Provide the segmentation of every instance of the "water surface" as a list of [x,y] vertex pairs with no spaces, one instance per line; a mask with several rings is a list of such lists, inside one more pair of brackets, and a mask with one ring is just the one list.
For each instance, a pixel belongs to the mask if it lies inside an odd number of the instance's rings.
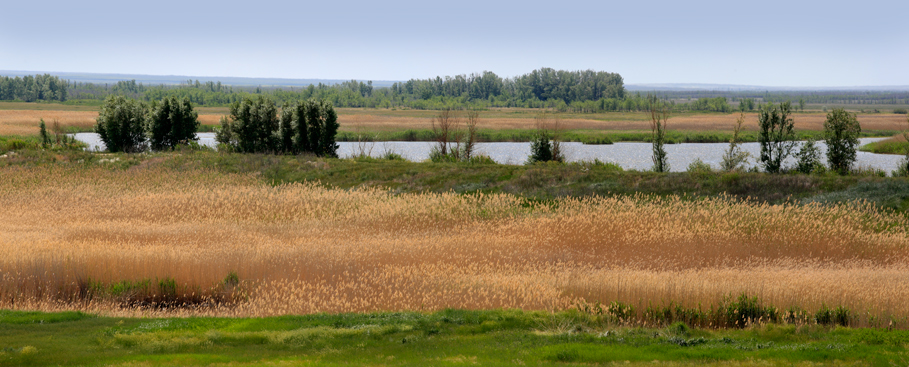
[[[616,163],[625,169],[648,170],[653,166],[652,157],[652,145],[648,143],[624,142],[607,145],[587,145],[575,142],[561,143],[569,161],[591,161],[595,159],[606,162]],[[362,153],[375,157],[381,156],[388,152],[396,153],[411,161],[427,161],[433,142],[395,142],[364,143],[346,142],[339,142],[339,157],[348,157]],[[685,171],[690,164],[698,158],[715,168],[719,167],[729,143],[682,143],[680,144],[667,144],[665,147],[671,171]],[[530,142],[495,142],[493,143],[478,143],[477,148],[478,153],[487,155],[495,161],[504,164],[524,164],[530,154]],[[857,152],[856,166],[880,169],[890,172],[895,169],[904,156],[897,155],[887,155],[864,152]],[[77,133],[75,138],[89,145],[90,150],[105,150],[104,145],[96,133]],[[751,154],[748,166],[754,166],[760,152],[759,143],[742,143],[743,150]],[[217,145],[214,133],[198,133],[199,143],[213,148]],[[826,165],[826,145],[822,142],[817,142],[823,161]],[[860,145],[882,140],[887,138],[861,138]],[[791,166],[795,164],[795,159],[790,157],[785,164]]]

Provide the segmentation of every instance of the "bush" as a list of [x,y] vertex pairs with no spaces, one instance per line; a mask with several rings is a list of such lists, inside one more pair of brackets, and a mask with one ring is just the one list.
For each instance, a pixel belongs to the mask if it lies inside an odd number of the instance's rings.
[[106,146],[109,152],[124,152],[131,153],[144,151],[146,145],[145,124],[147,107],[143,103],[121,96],[112,96],[107,98],[99,113],[95,129]]
[[387,151],[380,157],[383,159],[388,160],[392,160],[407,161],[404,157],[397,153],[392,151]]
[[745,116],[743,112],[737,120],[733,131],[733,135],[729,143],[730,144],[727,150],[724,154],[721,165],[721,170],[729,172],[743,170],[750,156],[750,154],[742,149],[740,145],[742,141],[741,138],[741,130],[745,120]]
[[893,171],[892,174],[895,177],[909,177],[909,153],[899,164],[897,170]]
[[745,294],[741,294],[738,298],[728,303],[721,310],[725,315],[726,322],[730,326],[742,328],[746,327],[750,323],[760,320],[767,321],[779,321],[779,316],[775,308],[769,307],[764,307],[757,297],[749,297]]
[[553,160],[552,144],[548,133],[544,131],[538,131],[531,143],[530,150],[531,148],[531,154],[528,159],[528,163],[531,164],[538,162],[545,162]]
[[818,170],[821,165],[820,158],[820,152],[813,139],[805,141],[796,155],[797,160],[796,171],[806,174],[809,174]]
[[692,162],[688,165],[687,172],[691,174],[707,174],[713,172],[713,167],[707,163],[703,162],[699,157]]
[[908,109],[902,108],[896,108],[898,109],[894,109],[893,112],[895,114],[905,114],[909,113],[909,111],[906,110]]
[[467,163],[472,164],[499,164],[496,162],[490,157],[486,155],[480,154],[476,154],[472,156],[467,160]]

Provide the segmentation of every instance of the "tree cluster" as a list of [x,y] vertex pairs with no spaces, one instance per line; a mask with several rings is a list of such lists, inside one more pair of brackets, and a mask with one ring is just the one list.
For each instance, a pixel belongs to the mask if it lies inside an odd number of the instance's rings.
[[99,112],[95,129],[110,152],[121,152],[134,153],[144,151],[150,143],[152,149],[157,150],[173,149],[178,143],[196,140],[195,134],[199,126],[198,117],[191,104],[188,100],[178,100],[174,98],[166,98],[149,106],[142,102],[122,96],[112,96],[107,99]]
[[28,102],[32,102],[40,100],[49,101],[66,101],[67,97],[67,89],[68,83],[56,76],[46,74],[41,75],[18,77],[13,78],[4,76],[0,78],[0,100],[18,100]]
[[330,101],[312,99],[305,101],[287,103],[281,108],[280,115],[275,103],[266,97],[260,96],[256,99],[248,98],[230,105],[230,118],[221,118],[221,128],[215,137],[218,142],[239,152],[252,153],[288,153],[293,154],[310,153],[318,156],[337,157],[338,145],[334,142],[339,126],[337,115]]

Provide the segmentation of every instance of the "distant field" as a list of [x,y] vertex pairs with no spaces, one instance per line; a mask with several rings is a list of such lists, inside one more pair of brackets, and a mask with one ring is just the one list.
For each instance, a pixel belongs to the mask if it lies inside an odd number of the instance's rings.
[[[38,121],[43,118],[49,125],[55,118],[65,127],[81,131],[88,131],[94,126],[97,115],[96,108],[50,104],[0,102],[0,135],[33,135],[38,133]],[[383,132],[409,130],[426,130],[432,128],[432,119],[437,111],[339,108],[339,120],[342,132]],[[563,129],[595,132],[616,131],[649,131],[649,114],[641,112],[616,112],[614,113],[582,114],[567,113],[558,115]],[[538,110],[528,109],[492,109],[481,113],[480,128],[486,130],[533,130]],[[669,129],[679,131],[708,131],[713,132],[730,131],[738,114],[701,113],[697,114],[682,114],[671,117],[669,121]],[[896,114],[858,114],[859,120],[866,131],[898,131],[906,128],[906,115]],[[793,115],[797,130],[822,130],[826,115],[822,113],[799,113]],[[216,107],[201,107],[197,108],[202,125],[216,126],[221,116],[228,112],[226,108]],[[757,131],[757,113],[746,114],[745,130]]]

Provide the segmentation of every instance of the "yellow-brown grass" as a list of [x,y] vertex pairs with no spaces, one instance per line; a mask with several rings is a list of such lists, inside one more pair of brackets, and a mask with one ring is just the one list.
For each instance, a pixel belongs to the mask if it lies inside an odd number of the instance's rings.
[[[21,136],[38,135],[39,131],[39,122],[43,118],[49,129],[54,120],[58,121],[62,127],[74,127],[84,130],[94,128],[98,114],[96,111],[72,111],[50,110],[4,110],[0,109],[0,135],[12,135]],[[219,119],[221,115],[200,114],[199,119],[202,124],[209,125],[215,125],[219,123]]]
[[265,316],[291,313],[499,308],[562,310],[577,302],[624,302],[640,308],[672,302],[690,307],[715,305],[725,297],[745,292],[778,307],[798,306],[813,311],[824,305],[849,307],[856,315],[875,315],[904,321],[909,314],[909,223],[903,215],[879,213],[865,206],[832,206],[758,205],[723,199],[688,202],[677,199],[633,198],[562,199],[550,205],[525,206],[520,198],[511,195],[395,194],[373,190],[333,190],[310,184],[267,185],[250,176],[197,171],[179,172],[152,165],[123,172],[101,168],[6,167],[0,177],[0,308],[56,310],[79,309],[110,314],[140,314],[148,310],[122,307],[104,298],[90,300],[73,296],[87,278],[107,284],[119,281],[172,277],[185,289],[203,292],[235,270],[249,299],[236,305],[164,311],[179,315]]
[[90,128],[96,124],[97,112],[87,111],[66,111],[44,110],[0,110],[0,135],[17,135],[21,136],[38,135],[39,131],[39,122],[43,118],[49,130],[54,120],[59,121],[60,125],[64,127],[69,126],[83,128]]
[[[409,129],[431,129],[432,116],[422,111],[417,112],[403,111],[396,113],[372,113],[368,110],[352,111],[348,109],[340,111],[339,118],[342,130],[353,131],[356,126],[373,131],[385,131]],[[637,113],[589,114],[568,114],[560,120],[563,128],[570,130],[621,130],[650,131],[649,121],[644,114]],[[738,115],[734,114],[686,114],[677,116],[670,116],[668,129],[691,131],[730,131]],[[491,129],[534,129],[534,114],[529,112],[508,114],[497,111],[485,111],[481,116],[483,123],[482,128]],[[899,130],[905,127],[905,119],[904,115],[878,114],[858,115],[863,130]],[[796,130],[823,130],[823,124],[826,118],[826,114],[797,114],[792,115]],[[744,130],[758,131],[758,115],[754,113],[746,114]]]
[[[435,111],[358,109],[338,108],[341,131],[390,131],[410,129],[431,129]],[[0,135],[36,135],[38,131],[38,121],[42,118],[48,123],[57,118],[63,126],[86,128],[94,126],[97,112],[91,111],[31,110],[0,110]],[[649,117],[642,113],[625,113],[575,114],[565,114],[560,122],[565,130],[622,130],[649,131]],[[673,130],[696,131],[730,131],[738,114],[685,114],[670,117],[669,128]],[[507,129],[534,129],[536,111],[523,109],[496,109],[481,112],[482,128],[498,130]],[[900,130],[905,128],[905,115],[891,114],[869,114],[857,116],[864,130]],[[822,130],[826,115],[821,113],[793,114],[796,130]],[[199,120],[204,125],[218,125],[220,117],[227,113],[224,108],[200,108]],[[746,114],[745,130],[757,131],[758,127],[756,113]]]

